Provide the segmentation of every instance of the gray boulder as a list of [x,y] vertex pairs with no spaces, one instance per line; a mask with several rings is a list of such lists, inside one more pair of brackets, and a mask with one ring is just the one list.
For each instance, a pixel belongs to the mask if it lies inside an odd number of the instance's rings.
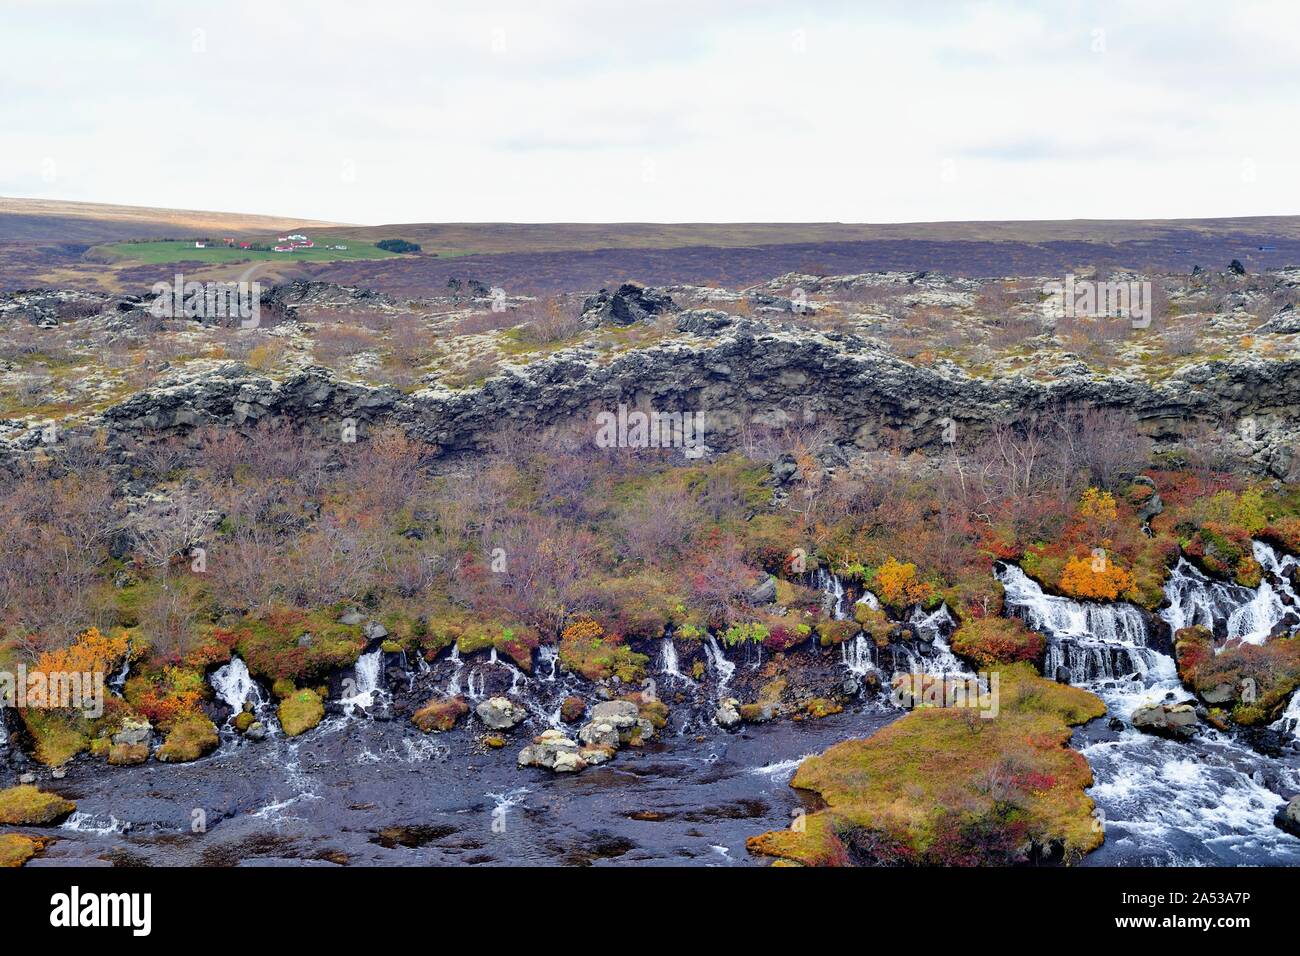
[[113,735],[112,740],[113,744],[123,744],[131,746],[136,746],[148,743],[152,737],[153,727],[147,719],[139,719],[128,717],[123,722],[119,731]]
[[1194,735],[1198,726],[1198,719],[1193,706],[1189,704],[1170,704],[1161,703],[1137,708],[1131,716],[1132,725],[1141,731],[1177,739],[1187,739]]
[[524,748],[518,755],[517,762],[520,767],[533,766],[550,769],[558,773],[575,772],[585,768],[586,764],[579,752],[579,745],[560,730],[549,729],[535,738],[532,744]]
[[1277,812],[1274,818],[1274,824],[1293,835],[1300,837],[1300,795],[1291,798],[1289,802]]
[[758,585],[747,593],[746,600],[752,606],[759,606],[769,604],[776,600],[777,592],[777,586],[775,578],[769,575]]
[[728,729],[738,726],[742,720],[737,699],[728,697],[721,700],[715,714],[715,719],[719,726]]
[[513,728],[527,717],[527,709],[504,696],[494,696],[478,704],[475,710],[476,715],[488,728],[496,730],[504,730]]

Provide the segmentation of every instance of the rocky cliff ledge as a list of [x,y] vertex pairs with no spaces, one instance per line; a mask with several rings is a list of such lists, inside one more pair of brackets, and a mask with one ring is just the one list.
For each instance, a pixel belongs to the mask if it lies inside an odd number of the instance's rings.
[[[246,426],[267,419],[286,418],[300,427],[328,430],[351,418],[361,432],[374,423],[394,422],[450,453],[477,450],[503,430],[543,428],[592,419],[594,412],[624,403],[664,411],[702,411],[706,417],[706,440],[710,450],[725,450],[738,443],[745,425],[816,421],[830,424],[840,442],[872,450],[886,433],[905,450],[941,450],[948,418],[969,434],[1073,405],[1130,410],[1158,448],[1209,428],[1221,434],[1226,448],[1262,473],[1283,478],[1297,466],[1294,451],[1300,431],[1300,360],[1247,358],[1190,364],[1157,383],[1122,375],[1068,374],[1049,381],[1020,377],[973,378],[948,361],[925,366],[896,358],[853,334],[792,331],[749,320],[671,339],[609,357],[581,345],[498,373],[477,387],[453,391],[438,386],[411,393],[347,382],[323,367],[310,366],[277,381],[232,361],[148,388],[69,430],[70,435],[106,429],[111,445],[125,439],[152,439],[206,425]],[[42,443],[41,429],[31,428],[9,438],[11,449],[32,449]],[[678,324],[699,328],[698,315],[687,313]]]

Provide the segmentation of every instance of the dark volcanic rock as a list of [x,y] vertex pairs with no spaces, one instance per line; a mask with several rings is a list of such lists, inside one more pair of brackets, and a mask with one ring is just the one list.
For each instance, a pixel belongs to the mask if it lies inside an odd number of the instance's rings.
[[631,325],[668,312],[677,311],[677,307],[669,294],[628,282],[621,285],[612,293],[604,289],[583,301],[583,321],[592,326],[603,325]]

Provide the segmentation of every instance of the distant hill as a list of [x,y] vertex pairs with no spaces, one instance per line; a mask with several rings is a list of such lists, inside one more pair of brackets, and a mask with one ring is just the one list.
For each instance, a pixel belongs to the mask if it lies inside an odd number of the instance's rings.
[[314,221],[261,215],[142,207],[32,199],[0,197],[0,242],[65,242],[100,243],[121,239],[157,237],[179,234],[183,237],[198,233],[218,232],[261,233],[333,225]]

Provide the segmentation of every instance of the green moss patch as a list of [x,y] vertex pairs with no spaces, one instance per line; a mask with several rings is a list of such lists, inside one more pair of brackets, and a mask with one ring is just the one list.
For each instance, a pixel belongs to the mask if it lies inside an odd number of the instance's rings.
[[32,785],[22,785],[0,791],[0,825],[45,825],[57,822],[71,814],[77,808],[75,803],[56,794],[45,792]]
[[282,728],[288,737],[297,736],[317,726],[324,715],[324,707],[322,699],[316,691],[309,689],[297,690],[283,699],[279,705],[278,712]]
[[905,863],[943,865],[1003,864],[1023,861],[1026,846],[1054,849],[1071,862],[1102,844],[1102,833],[1093,816],[1093,804],[1084,791],[1093,781],[1085,758],[1068,748],[1071,726],[1105,714],[1105,704],[1091,693],[1040,678],[1030,665],[1019,663],[1001,669],[998,716],[986,720],[971,708],[919,708],[868,739],[846,741],[802,763],[790,785],[818,794],[825,807],[797,821],[795,827],[749,839],[749,850],[809,865],[851,863]]

